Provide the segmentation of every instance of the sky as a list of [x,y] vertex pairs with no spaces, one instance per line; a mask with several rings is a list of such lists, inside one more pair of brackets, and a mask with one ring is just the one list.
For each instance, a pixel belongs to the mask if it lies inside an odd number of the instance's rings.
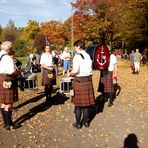
[[29,20],[35,20],[39,22],[46,22],[52,20],[63,21],[68,18],[71,14],[71,7],[70,2],[75,2],[75,0],[0,0],[0,25],[4,27],[7,25],[10,19],[13,21],[16,27],[23,27],[27,26],[28,19]]

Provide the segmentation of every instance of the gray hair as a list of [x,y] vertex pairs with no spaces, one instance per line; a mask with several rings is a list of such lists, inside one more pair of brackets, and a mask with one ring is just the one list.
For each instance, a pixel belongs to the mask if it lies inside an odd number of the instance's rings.
[[12,42],[8,41],[4,41],[1,45],[1,49],[7,51],[11,48],[12,48]]

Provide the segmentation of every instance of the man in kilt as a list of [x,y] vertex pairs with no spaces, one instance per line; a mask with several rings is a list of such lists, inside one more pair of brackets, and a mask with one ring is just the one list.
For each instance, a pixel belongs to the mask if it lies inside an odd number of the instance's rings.
[[90,124],[89,119],[89,111],[91,106],[95,104],[94,99],[94,92],[92,80],[92,61],[90,58],[89,54],[84,50],[85,48],[85,43],[81,40],[76,40],[78,41],[74,42],[74,47],[77,53],[74,57],[73,60],[73,68],[69,75],[70,76],[75,76],[73,82],[72,86],[74,91],[74,96],[72,96],[72,103],[74,103],[75,107],[75,112],[74,110],[76,122],[72,125],[78,129],[79,129],[84,125],[85,127],[89,127]]
[[50,103],[51,99],[51,95],[53,90],[53,85],[57,84],[56,83],[56,74],[53,66],[53,62],[52,55],[50,51],[50,47],[48,46],[46,46],[45,49],[45,54],[44,52],[41,56],[40,62],[42,69],[43,67],[42,76],[42,86],[44,86],[45,93],[46,99],[46,103]]
[[108,97],[109,99],[108,107],[111,107],[113,105],[114,97],[114,92],[113,79],[117,80],[117,60],[116,56],[112,53],[111,55],[110,53],[110,58],[109,65],[107,69],[101,71],[100,74],[100,79],[99,83],[98,92],[100,92],[105,96],[103,97],[107,100]]
[[[8,41],[4,41],[1,46],[0,57],[0,107],[3,119],[4,125],[3,127],[7,130],[10,130],[12,126],[13,128],[14,126],[14,125],[12,121],[12,111],[13,103],[17,101],[18,101],[18,94],[17,85],[17,81],[16,77],[19,73],[15,67],[15,65],[13,59],[9,54],[11,51],[12,46],[12,42]],[[4,80],[7,84],[8,81],[10,85],[7,89],[4,85]]]

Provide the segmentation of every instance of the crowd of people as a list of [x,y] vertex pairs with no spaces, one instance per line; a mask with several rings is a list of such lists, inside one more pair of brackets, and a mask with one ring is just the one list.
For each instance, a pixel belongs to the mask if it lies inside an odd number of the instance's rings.
[[[73,58],[68,48],[69,47],[65,47],[63,53],[59,53],[56,49],[52,51],[49,45],[45,47],[44,51],[41,55],[35,54],[30,54],[26,66],[28,66],[31,72],[33,72],[32,64],[36,67],[40,68],[41,73],[42,77],[42,81],[41,83],[44,88],[45,95],[46,99],[45,103],[50,104],[51,102],[51,95],[53,91],[53,85],[56,85],[56,79],[58,75],[58,69],[59,63],[63,68],[62,77],[74,77],[72,84],[72,88],[75,94],[72,97],[72,103],[74,104],[75,122],[72,126],[78,129],[82,128],[82,126],[89,127],[90,123],[89,116],[91,107],[95,105],[95,98],[93,85],[92,81],[93,69],[92,65],[93,62],[89,54],[85,50],[85,44],[83,40],[78,40],[74,42],[74,48],[76,53]],[[18,66],[14,61],[14,52],[12,49],[12,42],[8,41],[4,41],[1,46],[0,57],[0,95],[1,93],[0,102],[0,107],[4,123],[4,128],[9,131],[11,128],[15,128],[12,118],[12,110],[14,102],[18,101],[17,76],[23,76],[23,74]],[[108,107],[111,107],[113,105],[115,89],[114,88],[114,80],[118,81],[117,80],[118,75],[117,62],[117,58],[110,48],[110,58],[108,67],[105,69],[100,71],[100,80],[98,86],[98,92],[100,92],[108,102]],[[137,48],[136,52],[132,52],[130,56],[132,63],[135,67],[135,72],[139,72],[139,63],[141,56]],[[72,66],[70,64],[72,60]],[[72,67],[72,71],[70,68]]]

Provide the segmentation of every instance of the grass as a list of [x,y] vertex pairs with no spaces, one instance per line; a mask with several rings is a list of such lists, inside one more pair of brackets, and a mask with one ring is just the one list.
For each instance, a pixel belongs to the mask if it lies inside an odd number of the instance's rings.
[[17,57],[17,59],[21,61],[23,66],[27,63],[27,57]]

